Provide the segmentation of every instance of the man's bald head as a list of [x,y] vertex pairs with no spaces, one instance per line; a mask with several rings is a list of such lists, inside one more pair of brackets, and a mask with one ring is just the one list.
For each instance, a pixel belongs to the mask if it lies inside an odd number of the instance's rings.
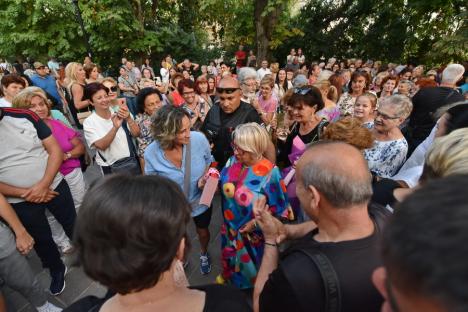
[[302,156],[297,165],[297,169],[299,181],[306,189],[310,186],[314,186],[335,208],[344,208],[352,205],[365,204],[369,201],[372,195],[371,176],[366,162],[361,152],[351,145],[341,142],[325,142],[314,143]]
[[237,79],[230,76],[225,76],[227,77],[224,77],[219,81],[218,86],[220,88],[240,88],[239,82]]

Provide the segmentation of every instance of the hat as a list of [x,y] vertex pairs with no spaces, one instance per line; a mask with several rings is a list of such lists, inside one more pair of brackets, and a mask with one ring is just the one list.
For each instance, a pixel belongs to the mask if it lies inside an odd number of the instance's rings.
[[34,62],[33,67],[34,65],[35,70],[36,69],[40,67],[46,67],[40,62]]
[[292,83],[295,88],[299,88],[303,86],[308,85],[308,80],[306,76],[302,74],[298,74],[293,80]]
[[432,75],[437,76],[437,74],[436,70],[433,69],[429,70],[426,74],[426,76],[428,76]]

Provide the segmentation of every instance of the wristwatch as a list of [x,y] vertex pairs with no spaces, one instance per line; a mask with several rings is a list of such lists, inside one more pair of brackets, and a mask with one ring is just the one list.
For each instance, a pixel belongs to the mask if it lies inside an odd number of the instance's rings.
[[69,159],[73,156],[72,155],[70,152],[66,152],[65,154],[68,160]]

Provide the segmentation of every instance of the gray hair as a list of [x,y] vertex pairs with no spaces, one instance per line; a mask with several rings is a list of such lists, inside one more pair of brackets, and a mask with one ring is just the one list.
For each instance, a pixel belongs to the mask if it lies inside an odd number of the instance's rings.
[[413,106],[413,105],[410,98],[404,95],[400,95],[396,94],[389,97],[383,98],[380,103],[379,105],[380,107],[384,105],[391,105],[396,106],[397,110],[396,115],[402,117],[407,118],[410,114],[412,110]]
[[240,84],[244,83],[247,80],[252,79],[256,80],[257,78],[257,74],[256,70],[250,67],[243,67],[239,69],[237,76],[238,80]]
[[465,67],[459,64],[449,64],[444,70],[442,74],[442,78],[440,82],[445,83],[455,84],[463,75],[465,71]]
[[[345,173],[341,170],[335,170],[328,166],[328,168],[324,168],[323,163],[312,161],[304,165],[301,172],[302,182],[305,187],[313,186],[336,208],[345,208],[352,205],[367,204],[371,198],[372,194],[372,177],[370,173],[362,175],[363,174],[354,175],[349,172]],[[332,144],[346,144],[337,142],[325,141],[320,141],[310,145],[309,149],[321,148],[322,146]],[[364,159],[361,160],[365,163]]]

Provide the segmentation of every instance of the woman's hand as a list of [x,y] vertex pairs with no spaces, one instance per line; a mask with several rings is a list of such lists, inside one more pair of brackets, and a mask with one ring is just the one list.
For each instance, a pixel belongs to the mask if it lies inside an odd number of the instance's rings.
[[123,119],[127,119],[130,118],[130,114],[127,106],[125,105],[120,105],[120,106],[119,110],[117,114],[119,118]]
[[207,179],[206,180],[205,176],[202,176],[198,181],[198,183],[197,184],[199,189],[203,189],[206,183]]
[[285,226],[277,219],[272,216],[270,211],[268,205],[266,205],[266,197],[262,195],[253,203],[253,210],[256,222],[260,227],[266,240],[272,240],[279,244],[286,239],[287,235],[287,230]]
[[256,220],[254,219],[252,220],[251,220],[242,226],[239,230],[239,231],[241,234],[248,233],[252,232],[256,227]]
[[42,203],[47,202],[51,200],[56,196],[60,194],[59,193],[49,189],[49,187],[41,183],[37,183],[27,190],[22,196],[26,201],[36,203]]
[[18,251],[23,255],[25,255],[30,252],[34,245],[34,240],[26,230],[24,230],[24,231],[20,233],[16,233],[16,246]]
[[[114,128],[119,129],[121,126],[123,122],[123,119],[118,116],[118,114],[114,114],[111,118],[113,125]],[[119,111],[120,113],[120,110]]]

